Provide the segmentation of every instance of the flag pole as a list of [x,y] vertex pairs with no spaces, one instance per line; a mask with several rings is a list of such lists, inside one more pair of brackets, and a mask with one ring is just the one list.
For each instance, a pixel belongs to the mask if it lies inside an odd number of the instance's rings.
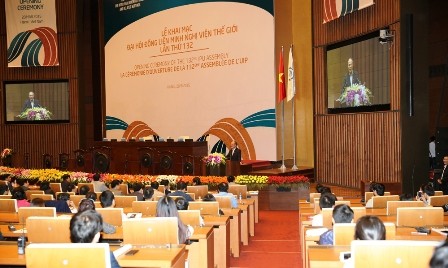
[[[292,125],[293,137],[293,165],[292,170],[298,170],[298,168],[296,164],[296,140],[295,121],[295,101],[293,97],[292,102],[292,119],[293,127]],[[291,53],[293,56],[293,44],[291,44],[290,49],[291,49]],[[294,77],[295,79],[295,75],[294,73]],[[294,78],[294,82],[295,84],[295,80]]]
[[[286,169],[284,158],[284,126],[284,100],[282,100],[282,130],[281,128],[282,136],[282,166],[279,168],[283,170]],[[281,48],[282,58],[284,53],[283,47],[283,45]]]

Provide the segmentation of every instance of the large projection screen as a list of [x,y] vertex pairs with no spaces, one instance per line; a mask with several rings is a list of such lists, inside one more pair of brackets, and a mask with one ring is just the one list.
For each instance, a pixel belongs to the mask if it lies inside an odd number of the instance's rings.
[[[152,131],[162,138],[186,136],[196,140],[206,133],[210,134],[209,149],[221,138],[213,131],[219,121],[221,135],[244,136],[248,143],[252,143],[254,149],[247,158],[252,159],[276,160],[275,103],[274,22],[272,0],[222,1],[177,1],[134,1],[104,0],[105,81],[107,137],[120,139],[129,127],[143,124],[145,129]],[[249,136],[244,135],[245,130]]]

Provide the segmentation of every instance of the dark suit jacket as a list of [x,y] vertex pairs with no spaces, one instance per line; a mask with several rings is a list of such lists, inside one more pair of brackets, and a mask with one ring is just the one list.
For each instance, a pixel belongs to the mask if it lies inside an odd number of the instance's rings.
[[[435,190],[439,190],[443,191],[443,194],[446,195],[448,194],[448,166],[444,166],[442,169],[442,173],[441,174],[434,183],[435,184],[434,187]],[[438,184],[438,179],[441,179],[441,185],[439,182]]]
[[134,193],[129,193],[128,196],[137,196],[137,201],[144,201],[144,197],[142,193],[138,192],[132,192]]
[[232,154],[232,150],[231,148],[226,156],[226,158],[227,160],[236,161],[240,162],[241,160],[241,150],[239,148],[235,148],[234,152]]
[[352,79],[352,83],[350,83],[350,74],[348,73],[344,76],[343,85],[342,84],[341,95],[344,92],[345,88],[350,86],[354,84],[361,84],[361,81],[360,81],[358,72],[354,71],[353,70]]
[[61,188],[62,192],[67,192],[70,190],[68,189],[69,187],[73,188],[75,187],[71,187],[71,182],[67,181],[68,180],[63,180],[61,183]]
[[[30,100],[29,99],[25,101],[23,107],[22,111],[26,111],[24,110],[28,109],[32,108]],[[34,99],[34,107],[41,107],[39,100]]]

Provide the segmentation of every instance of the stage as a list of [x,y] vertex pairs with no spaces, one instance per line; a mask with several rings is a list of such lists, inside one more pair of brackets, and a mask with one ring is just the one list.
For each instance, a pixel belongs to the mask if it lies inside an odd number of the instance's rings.
[[287,176],[302,175],[307,177],[311,179],[314,178],[314,168],[310,167],[299,166],[297,170],[294,170],[290,168],[286,168],[284,169],[273,167],[273,168],[257,170],[255,171],[248,172],[248,175],[270,176]]

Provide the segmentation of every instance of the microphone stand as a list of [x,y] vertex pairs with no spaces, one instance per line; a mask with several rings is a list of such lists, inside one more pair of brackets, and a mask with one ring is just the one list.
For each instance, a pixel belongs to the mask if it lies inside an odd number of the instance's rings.
[[127,174],[127,170],[128,160],[127,156],[128,157],[126,153],[125,155],[125,159],[124,170],[124,174]]

